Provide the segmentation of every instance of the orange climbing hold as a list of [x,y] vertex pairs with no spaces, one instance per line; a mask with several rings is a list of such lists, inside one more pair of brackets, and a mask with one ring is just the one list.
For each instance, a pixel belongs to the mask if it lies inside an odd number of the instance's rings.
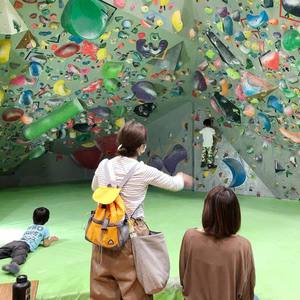
[[229,87],[228,82],[224,79],[223,78],[220,82],[221,88],[221,93],[219,93],[223,96],[227,96],[228,94]]
[[295,143],[300,143],[300,132],[294,132],[286,129],[282,127],[282,128],[279,129],[282,135],[289,139]]

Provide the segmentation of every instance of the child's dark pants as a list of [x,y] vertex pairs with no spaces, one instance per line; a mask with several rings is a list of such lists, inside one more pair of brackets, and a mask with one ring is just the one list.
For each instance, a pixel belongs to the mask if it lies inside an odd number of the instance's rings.
[[19,265],[23,264],[26,260],[27,256],[30,251],[30,247],[29,246],[26,242],[22,241],[14,241],[5,245],[0,248],[0,259],[8,258],[11,257],[13,262],[17,263]]

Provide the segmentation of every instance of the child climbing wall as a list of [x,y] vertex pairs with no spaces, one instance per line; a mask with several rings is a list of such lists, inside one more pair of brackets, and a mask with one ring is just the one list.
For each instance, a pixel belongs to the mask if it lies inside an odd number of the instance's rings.
[[210,119],[205,119],[203,122],[204,127],[200,132],[203,138],[202,151],[201,166],[202,168],[206,166],[210,168],[216,167],[214,165],[214,138],[216,134],[216,130],[212,128],[212,120]]

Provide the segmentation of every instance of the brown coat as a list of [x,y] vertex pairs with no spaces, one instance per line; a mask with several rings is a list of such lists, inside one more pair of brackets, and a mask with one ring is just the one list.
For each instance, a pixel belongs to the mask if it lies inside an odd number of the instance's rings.
[[233,235],[227,238],[219,239],[214,238],[197,229],[188,229],[183,238],[180,254],[180,278],[183,289],[183,294],[186,300],[253,300],[254,296],[255,276],[255,272],[253,256],[250,242],[246,239],[238,235]]

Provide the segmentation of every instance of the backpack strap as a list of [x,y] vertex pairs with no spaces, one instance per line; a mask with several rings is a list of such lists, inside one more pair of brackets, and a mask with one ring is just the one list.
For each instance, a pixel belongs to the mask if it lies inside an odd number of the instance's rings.
[[138,166],[139,162],[137,162],[128,172],[120,183],[119,185],[119,189],[120,188],[122,189],[127,183],[130,178],[131,178],[135,171],[137,166]]
[[115,186],[121,189],[125,186],[134,173],[139,163],[138,161],[128,172],[124,177],[120,183],[121,184],[117,184],[116,181],[115,175],[113,173],[110,167],[109,166],[109,160],[107,159],[104,165],[105,173],[105,175],[112,186]]

